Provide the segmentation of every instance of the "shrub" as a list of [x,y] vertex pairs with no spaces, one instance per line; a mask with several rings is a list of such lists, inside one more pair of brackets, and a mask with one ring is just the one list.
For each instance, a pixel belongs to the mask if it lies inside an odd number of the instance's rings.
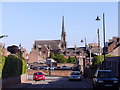
[[25,74],[27,71],[27,65],[26,61],[22,59],[22,74]]
[[13,55],[8,55],[10,56],[6,57],[5,63],[2,71],[2,78],[12,77],[16,76],[20,76],[22,74],[26,73],[27,64],[26,64],[25,60],[18,58],[17,57]]
[[0,55],[0,80],[2,76],[2,70],[4,66],[5,62],[5,57]]

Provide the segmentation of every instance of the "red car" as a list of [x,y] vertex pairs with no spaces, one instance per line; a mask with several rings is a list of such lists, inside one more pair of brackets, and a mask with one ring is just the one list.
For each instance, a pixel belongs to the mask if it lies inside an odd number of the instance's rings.
[[33,80],[37,81],[40,80],[45,80],[45,77],[43,73],[41,72],[37,72],[33,74]]

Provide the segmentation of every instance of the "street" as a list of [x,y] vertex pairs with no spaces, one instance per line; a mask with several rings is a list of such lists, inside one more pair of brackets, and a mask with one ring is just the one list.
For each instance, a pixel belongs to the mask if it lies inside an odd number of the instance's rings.
[[35,81],[32,79],[32,75],[29,75],[28,77],[28,81],[24,83],[18,84],[17,84],[14,86],[10,88],[91,88],[92,90],[92,83],[90,79],[86,78],[82,79],[82,81],[69,81],[68,77],[64,77],[50,76],[46,76],[46,80],[44,81]]

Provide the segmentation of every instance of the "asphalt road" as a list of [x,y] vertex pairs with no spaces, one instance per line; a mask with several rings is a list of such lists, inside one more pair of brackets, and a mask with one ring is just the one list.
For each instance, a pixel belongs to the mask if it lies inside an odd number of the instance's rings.
[[62,77],[50,76],[46,76],[46,80],[44,81],[35,81],[32,79],[32,75],[29,75],[28,77],[28,81],[24,83],[18,84],[17,84],[11,88],[88,88],[92,89],[92,83],[90,79],[89,78],[85,78],[81,80],[83,81],[69,81],[68,77]]

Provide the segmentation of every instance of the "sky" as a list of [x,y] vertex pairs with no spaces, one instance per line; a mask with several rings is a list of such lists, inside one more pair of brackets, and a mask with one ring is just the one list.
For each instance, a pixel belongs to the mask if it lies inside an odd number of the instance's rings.
[[[118,3],[116,2],[3,2],[1,7],[2,13],[0,17],[2,17],[0,24],[0,35],[8,35],[8,37],[1,39],[0,42],[4,43],[6,47],[9,46],[13,45],[17,45],[18,46],[21,42],[22,47],[26,48],[29,53],[30,51],[33,46],[35,40],[58,40],[61,38],[62,24],[62,16],[64,16],[65,32],[66,30],[67,38],[67,46],[69,47],[73,47],[74,45],[79,46],[84,46],[84,43],[79,42],[81,41],[81,40],[86,38],[86,43],[97,43],[97,29],[100,29],[100,35],[101,47],[103,44],[103,32],[102,25],[103,17],[103,13],[105,13],[105,21],[106,41],[111,38],[115,36],[118,36]],[[95,21],[95,20],[98,15],[102,19],[99,21]]]

